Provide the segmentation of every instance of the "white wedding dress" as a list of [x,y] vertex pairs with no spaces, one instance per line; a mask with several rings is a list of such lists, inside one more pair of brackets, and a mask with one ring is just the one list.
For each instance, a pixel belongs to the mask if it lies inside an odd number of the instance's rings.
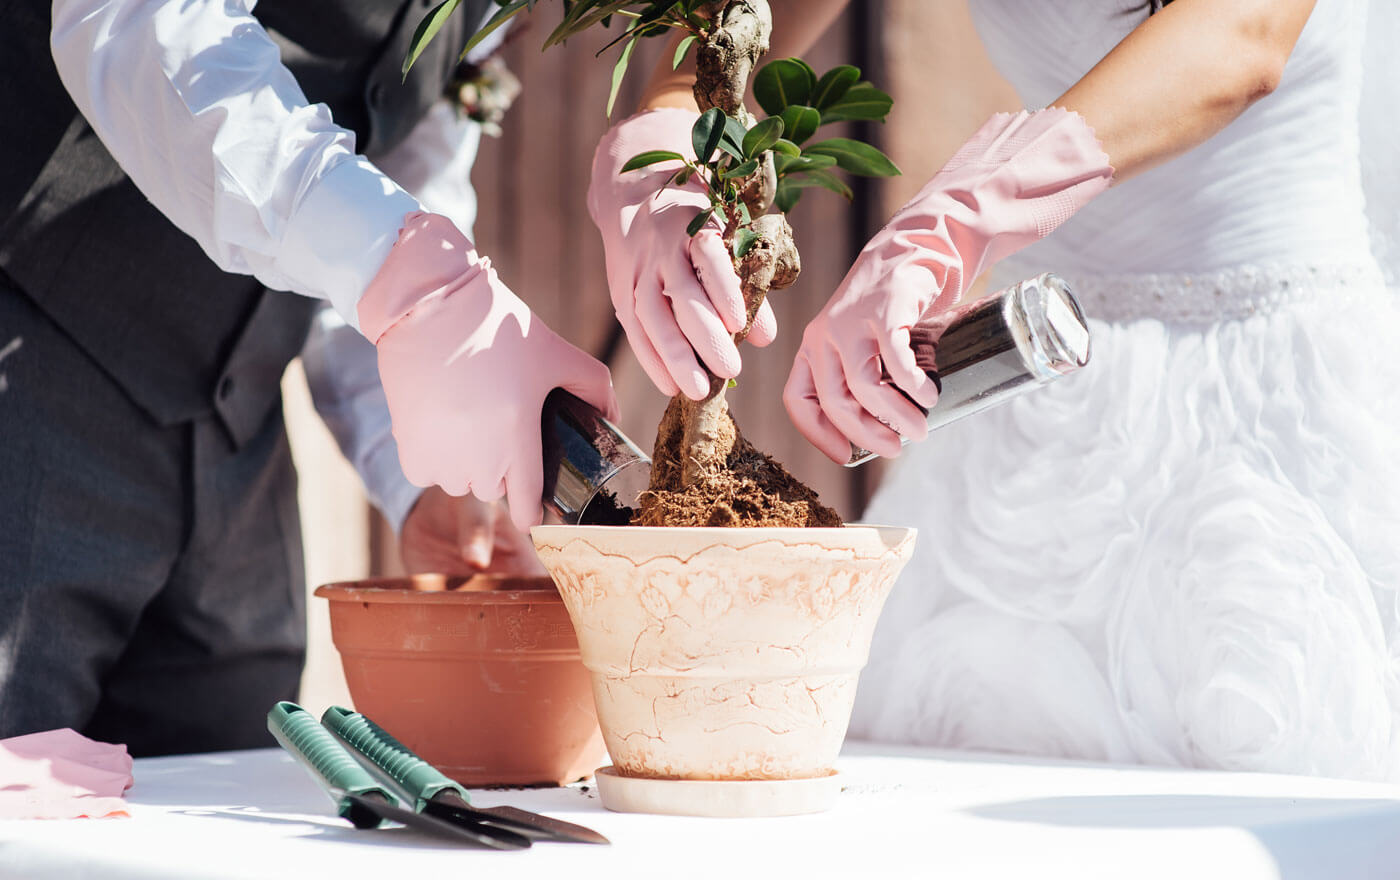
[[[1392,0],[1319,0],[1278,88],[1215,138],[1184,156],[1108,191],[1051,236],[999,266],[992,283],[1003,285],[1051,269],[1067,278],[1092,321],[1092,359],[1083,372],[939,431],[897,461],[863,520],[919,527],[916,554],[887,602],[859,691],[852,735],[887,741],[1115,761],[1400,780],[1400,316],[1383,270],[1396,268],[1394,179],[1400,174],[1399,80],[1369,81],[1367,12],[1377,58],[1400,39],[1400,17]],[[1122,12],[1127,0],[971,0],[975,22],[994,60],[1032,108],[1063,93],[1147,14]],[[1364,91],[1367,116],[1364,148],[1357,121]]]

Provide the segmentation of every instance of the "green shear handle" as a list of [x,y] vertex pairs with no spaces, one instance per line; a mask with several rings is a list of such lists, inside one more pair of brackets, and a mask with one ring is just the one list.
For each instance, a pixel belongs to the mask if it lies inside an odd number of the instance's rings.
[[381,817],[353,802],[349,795],[382,801],[391,807],[398,804],[393,795],[373,778],[310,713],[295,703],[284,701],[274,705],[267,717],[268,728],[278,743],[308,769],[336,803],[338,814],[360,829],[373,828],[381,824]]

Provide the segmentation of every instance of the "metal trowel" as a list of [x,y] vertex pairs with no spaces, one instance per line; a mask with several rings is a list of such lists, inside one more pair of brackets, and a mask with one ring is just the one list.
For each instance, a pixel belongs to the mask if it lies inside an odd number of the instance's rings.
[[546,398],[542,412],[542,432],[544,459],[544,506],[567,525],[625,525],[629,523],[639,497],[649,484],[652,460],[595,408],[563,389],[556,388]]

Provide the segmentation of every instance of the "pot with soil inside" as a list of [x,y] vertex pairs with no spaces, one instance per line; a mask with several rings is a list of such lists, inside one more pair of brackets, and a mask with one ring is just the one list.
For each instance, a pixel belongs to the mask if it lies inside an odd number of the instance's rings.
[[354,707],[447,775],[467,786],[564,784],[589,776],[604,753],[587,671],[581,663],[577,639],[560,596],[549,578],[484,575],[468,578],[422,575],[327,584],[318,588],[315,595],[329,600],[333,642],[340,654]]
[[[865,664],[876,619],[895,578],[913,550],[914,530],[857,526],[817,529],[542,526],[532,531],[537,550],[558,585],[576,629],[613,766],[597,775],[604,805],[614,809],[716,815],[769,815],[825,809],[840,788],[832,768],[846,732],[859,671]],[[652,780],[703,780],[718,784],[652,784]]]
[[[536,549],[558,585],[578,635],[614,767],[598,774],[605,807],[732,816],[805,812],[826,807],[840,786],[831,768],[847,727],[858,670],[864,665],[877,615],[896,575],[912,553],[913,530],[841,525],[840,517],[777,463],[743,439],[727,409],[725,380],[712,374],[705,399],[673,398],[657,434],[650,484],[628,525],[542,526],[531,531]],[[736,344],[747,338],[769,291],[791,286],[801,267],[787,215],[809,187],[821,187],[851,198],[851,189],[834,171],[877,177],[899,172],[874,146],[844,136],[812,141],[819,128],[829,123],[883,120],[893,102],[850,65],[839,65],[821,76],[795,57],[771,62],[754,74],[753,99],[768,115],[756,122],[744,104],[751,75],[768,48],[773,20],[766,0],[573,0],[545,42],[547,47],[597,26],[623,28],[609,109],[638,39],[675,34],[674,66],[693,56],[698,114],[688,138],[668,127],[668,139],[615,167],[648,196],[679,186],[697,206],[687,234],[718,234],[730,252],[744,301],[745,326],[733,336]],[[504,4],[468,43],[468,50],[510,18],[537,5],[521,1]],[[414,49],[435,35],[445,16],[434,10],[419,29]],[[623,159],[601,145],[594,163],[609,162]]]

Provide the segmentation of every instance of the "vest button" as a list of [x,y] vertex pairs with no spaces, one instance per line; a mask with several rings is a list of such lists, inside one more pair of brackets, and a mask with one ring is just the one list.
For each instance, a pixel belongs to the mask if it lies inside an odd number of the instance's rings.
[[224,376],[220,382],[217,391],[218,398],[222,401],[226,401],[233,395],[235,388],[235,382],[232,376]]
[[377,82],[371,86],[369,93],[369,99],[371,107],[378,109],[382,105],[384,96],[384,87],[383,83]]

